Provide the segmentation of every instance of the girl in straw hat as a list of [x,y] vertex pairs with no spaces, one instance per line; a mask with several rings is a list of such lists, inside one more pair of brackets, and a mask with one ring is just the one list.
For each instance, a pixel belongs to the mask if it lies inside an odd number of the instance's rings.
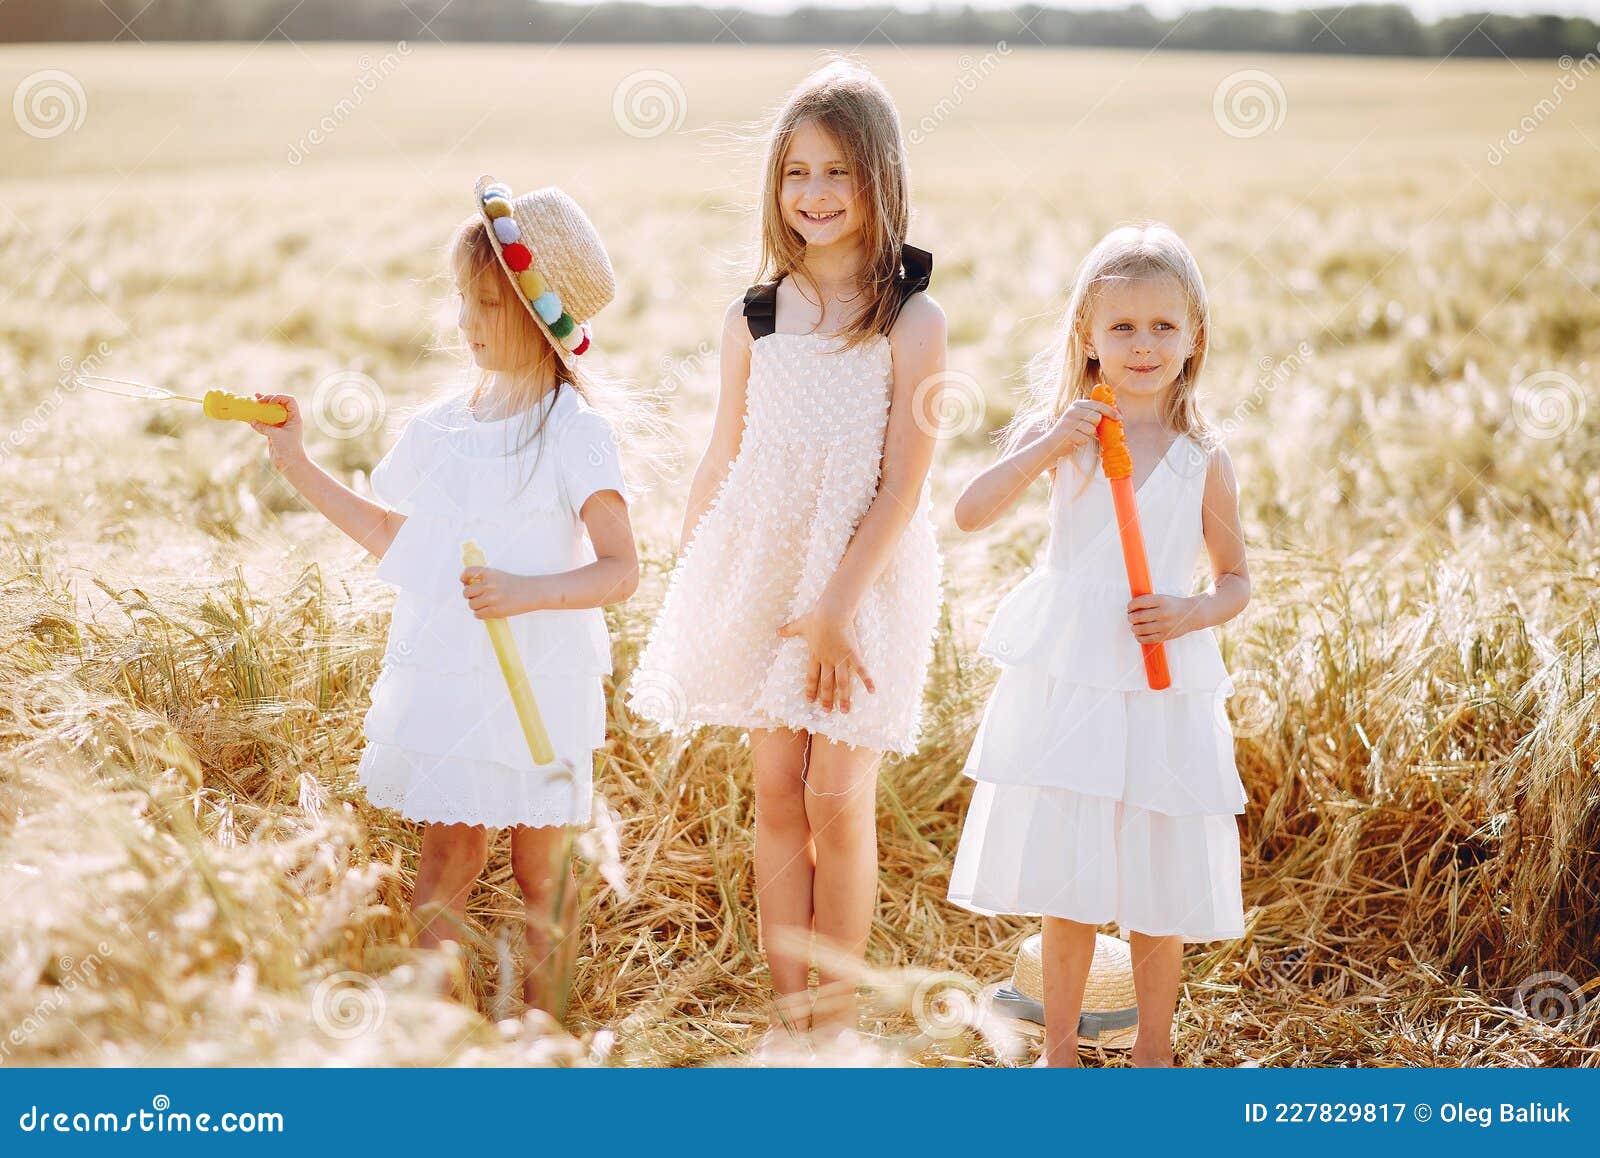
[[[977,531],[1001,516],[1042,472],[1050,478],[1050,538],[1036,569],[1001,602],[979,648],[1002,667],[964,769],[977,782],[952,871],[950,899],[975,912],[1042,915],[1047,1057],[1054,1064],[1075,1065],[1079,1012],[1098,924],[1113,920],[1130,933],[1139,1011],[1135,1064],[1168,1065],[1183,943],[1243,934],[1238,815],[1245,806],[1225,703],[1234,690],[1211,629],[1241,612],[1251,593],[1230,457],[1200,415],[1195,396],[1211,330],[1204,284],[1188,247],[1167,227],[1151,224],[1116,229],[1097,244],[1078,267],[1057,343],[1034,361],[1030,400],[1008,428],[1001,459],[968,484],[954,512],[962,530]],[[1123,422],[1154,593],[1132,598],[1110,487],[1098,465],[1098,423]],[[1171,686],[1150,690],[1142,646],[1160,643],[1167,657]],[[1204,593],[1190,595],[1201,554],[1208,554],[1214,584]],[[1114,405],[1089,397],[1102,384],[1114,389]]]
[[[691,484],[677,567],[629,688],[632,711],[674,732],[712,723],[747,729],[754,760],[756,886],[762,935],[776,995],[774,1021],[796,1031],[853,1029],[856,1020],[855,969],[871,929],[877,879],[875,777],[882,750],[910,753],[917,747],[923,684],[938,620],[941,563],[932,528],[927,478],[938,432],[933,421],[946,350],[944,315],[926,294],[932,256],[907,244],[909,200],[897,112],[879,79],[848,61],[835,61],[804,80],[787,98],[770,132],[760,213],[759,282],[729,304],[723,320],[720,393],[711,440]],[[808,991],[809,939],[825,943],[815,1000]]]
[[[469,889],[485,865],[491,828],[510,827],[511,863],[525,902],[530,963],[524,993],[528,1002],[561,1017],[576,892],[569,865],[557,862],[572,828],[591,821],[592,752],[604,742],[611,653],[602,607],[632,595],[639,572],[614,427],[621,399],[586,364],[596,339],[590,321],[614,296],[613,270],[598,233],[573,198],[552,186],[519,195],[484,176],[449,246],[461,339],[477,374],[418,408],[369,478],[377,503],[350,491],[311,460],[302,445],[300,407],[290,395],[265,396],[290,411],[282,427],[253,424],[268,440],[272,461],[285,479],[328,519],[380,559],[376,577],[398,589],[380,674],[371,690],[358,777],[371,802],[425,825],[413,899],[422,948],[458,943]],[[536,764],[483,621],[505,619],[526,671],[555,759]],[[462,546],[471,539],[491,565],[462,567]]]

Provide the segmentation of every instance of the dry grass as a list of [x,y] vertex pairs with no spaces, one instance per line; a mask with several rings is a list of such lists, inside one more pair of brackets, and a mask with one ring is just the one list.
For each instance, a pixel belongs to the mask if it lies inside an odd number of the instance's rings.
[[[388,597],[362,557],[273,477],[255,435],[187,414],[60,391],[60,358],[160,376],[175,386],[313,391],[326,374],[364,371],[397,408],[439,382],[448,366],[427,352],[438,250],[479,171],[573,188],[607,234],[622,285],[600,333],[618,371],[671,386],[689,466],[709,424],[716,318],[743,280],[743,188],[754,168],[712,129],[774,101],[813,57],[808,52],[527,48],[573,112],[555,122],[530,106],[494,109],[493,70],[517,57],[499,49],[419,49],[300,167],[283,150],[351,88],[360,47],[0,49],[7,78],[50,67],[73,72],[89,94],[84,127],[0,157],[0,246],[13,276],[0,328],[3,523],[0,527],[0,1013],[7,1063],[737,1064],[764,1023],[766,984],[753,918],[749,752],[731,731],[672,746],[615,709],[599,787],[617,818],[626,895],[607,883],[590,848],[572,1038],[515,1016],[521,908],[501,838],[471,902],[470,1007],[438,996],[444,964],[408,947],[418,828],[367,806],[354,781],[361,717],[384,637]],[[1550,86],[1534,66],[1021,52],[1007,55],[912,152],[919,243],[936,252],[935,293],[951,318],[951,364],[981,384],[982,421],[945,444],[934,481],[942,513],[1007,413],[1020,356],[1042,341],[1076,257],[1109,224],[1142,213],[1169,221],[1191,242],[1209,279],[1217,330],[1203,407],[1228,429],[1252,552],[1253,603],[1218,634],[1235,681],[1249,933],[1189,950],[1176,1050],[1184,1065],[1592,1065],[1597,1053],[1599,823],[1595,357],[1600,353],[1600,182],[1586,136],[1600,92],[1581,89],[1498,167],[1484,153]],[[973,652],[978,632],[1044,537],[1039,497],[990,533],[961,537],[941,514],[950,607],[927,692],[931,729],[919,755],[885,763],[880,789],[881,899],[869,953],[880,1036],[849,1061],[992,1065],[1002,1044],[970,1034],[930,1038],[908,1012],[930,972],[998,979],[1030,922],[979,919],[943,899],[969,786],[958,772],[994,673]],[[618,676],[626,678],[659,600],[687,474],[674,474],[639,505],[647,574],[639,596],[610,612]],[[1250,140],[1227,137],[1210,117],[1217,81],[1250,66],[1271,70],[1288,96],[1285,127]],[[610,120],[618,80],[647,67],[671,70],[687,96],[683,132],[639,141]],[[958,87],[959,52],[875,54],[911,125]],[[352,439],[313,436],[318,461],[355,476],[391,436],[377,428]]]

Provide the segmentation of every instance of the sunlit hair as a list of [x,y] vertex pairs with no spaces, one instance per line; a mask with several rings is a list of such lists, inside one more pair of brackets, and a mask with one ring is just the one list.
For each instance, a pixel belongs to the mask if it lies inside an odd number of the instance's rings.
[[793,275],[807,282],[820,302],[821,292],[804,268],[805,241],[783,217],[780,201],[784,160],[797,127],[810,120],[836,142],[854,183],[852,211],[858,218],[866,258],[860,275],[861,297],[852,320],[838,331],[844,348],[857,347],[875,335],[887,333],[902,305],[897,280],[910,214],[904,146],[897,109],[885,85],[865,67],[846,57],[836,56],[799,83],[779,109],[767,135],[760,217],[759,261],[755,280],[768,281]]
[[[1054,342],[1029,360],[1026,399],[999,436],[1003,454],[1009,454],[1026,441],[1031,431],[1055,421],[1075,400],[1087,398],[1100,379],[1099,362],[1088,357],[1088,333],[1095,306],[1107,288],[1134,280],[1173,278],[1185,296],[1194,347],[1176,379],[1165,391],[1161,420],[1174,433],[1189,435],[1209,451],[1216,442],[1215,432],[1205,421],[1197,408],[1196,389],[1206,357],[1210,326],[1209,306],[1202,276],[1190,251],[1174,231],[1162,223],[1143,221],[1113,229],[1090,250],[1077,267]],[[1083,473],[1090,474],[1100,452],[1095,439],[1078,452]]]
[[[655,462],[652,449],[667,444],[655,391],[639,390],[591,365],[571,369],[561,361],[497,259],[483,218],[475,214],[460,221],[447,246],[447,265],[454,279],[453,292],[477,291],[485,278],[492,279],[502,303],[494,318],[496,345],[512,354],[512,370],[497,371],[509,382],[508,412],[520,417],[515,448],[520,461],[527,458],[521,453],[537,443],[539,449],[527,465],[523,485],[531,478],[545,443],[540,436],[552,407],[548,401],[535,406],[535,396],[547,362],[561,390],[571,389],[608,420],[619,437],[629,439],[624,463]],[[487,396],[496,372],[472,365],[470,350],[457,330],[452,340],[439,348],[451,351],[469,365],[470,404],[475,406]]]

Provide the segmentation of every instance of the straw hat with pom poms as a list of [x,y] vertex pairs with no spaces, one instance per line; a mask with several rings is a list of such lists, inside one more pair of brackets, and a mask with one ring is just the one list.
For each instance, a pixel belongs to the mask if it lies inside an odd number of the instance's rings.
[[508,186],[484,174],[476,182],[475,199],[496,254],[514,288],[564,364],[571,370],[594,343],[590,320],[613,299],[616,285],[610,260],[598,232],[575,200],[554,185],[514,196]]

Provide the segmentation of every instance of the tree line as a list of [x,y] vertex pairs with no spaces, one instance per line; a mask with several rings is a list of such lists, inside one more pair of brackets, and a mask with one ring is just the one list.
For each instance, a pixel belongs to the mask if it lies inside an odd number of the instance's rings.
[[0,42],[81,41],[331,40],[485,42],[804,44],[1009,44],[1014,47],[1067,46],[1445,57],[1583,58],[1600,48],[1600,23],[1583,17],[1473,13],[1423,22],[1404,4],[1374,4],[1282,11],[1213,6],[1164,20],[1141,5],[1072,12],[1027,3],[1007,9],[953,7],[927,12],[902,12],[889,5],[855,9],[804,7],[778,14],[699,6],[661,6],[620,1],[600,6],[529,0],[298,0],[5,0],[0,5]]

